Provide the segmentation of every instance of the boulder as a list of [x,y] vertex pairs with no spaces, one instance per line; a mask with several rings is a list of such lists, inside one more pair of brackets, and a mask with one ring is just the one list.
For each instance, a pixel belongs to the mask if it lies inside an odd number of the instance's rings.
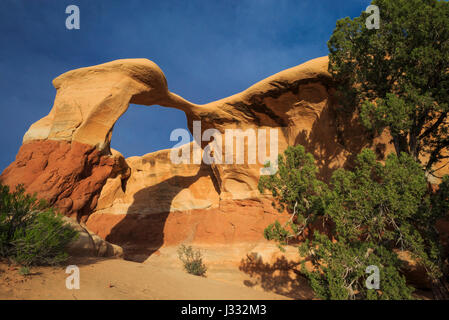
[[84,256],[107,257],[116,257],[120,258],[123,257],[123,250],[120,246],[112,244],[104,240],[97,235],[91,232],[87,227],[83,226],[74,220],[66,217],[65,216],[64,221],[79,233],[79,238],[68,245],[67,251],[70,255],[75,256]]

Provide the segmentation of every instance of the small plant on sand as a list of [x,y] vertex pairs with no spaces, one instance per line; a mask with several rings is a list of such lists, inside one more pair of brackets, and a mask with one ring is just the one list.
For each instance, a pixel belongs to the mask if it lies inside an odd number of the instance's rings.
[[9,187],[0,185],[0,257],[7,258],[27,267],[33,265],[52,265],[60,263],[66,260],[68,256],[66,252],[66,248],[68,244],[77,238],[78,232],[64,222],[61,216],[57,215],[44,201],[38,201],[35,196],[28,195],[22,186],[17,187],[14,192],[10,192]]
[[30,268],[26,266],[22,266],[19,270],[19,274],[22,275],[29,275],[30,273]]
[[178,255],[179,259],[183,262],[184,268],[189,274],[200,276],[204,276],[207,270],[207,268],[202,260],[202,255],[199,250],[195,250],[190,246],[181,245],[178,249]]

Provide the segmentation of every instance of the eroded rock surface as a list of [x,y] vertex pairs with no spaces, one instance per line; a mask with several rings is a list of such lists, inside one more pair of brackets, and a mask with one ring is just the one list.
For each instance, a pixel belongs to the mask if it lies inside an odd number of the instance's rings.
[[74,241],[68,246],[67,251],[71,256],[84,256],[107,257],[123,257],[123,250],[120,246],[112,244],[106,241],[91,231],[85,226],[83,226],[77,222],[70,218],[66,217],[63,219],[76,230],[79,234],[78,238]]
[[[127,109],[130,103],[178,108],[186,113],[189,128],[195,136],[193,122],[199,121],[202,129],[195,138],[202,149],[208,145],[201,138],[207,129],[214,129],[223,134],[229,129],[277,131],[279,154],[289,145],[302,144],[315,155],[321,176],[326,180],[336,168],[352,165],[353,157],[365,147],[373,148],[381,158],[392,150],[387,132],[379,137],[368,137],[354,118],[341,111],[335,99],[332,79],[327,71],[329,59],[322,57],[283,71],[257,83],[241,93],[203,105],[193,104],[170,92],[164,75],[157,65],[147,59],[125,59],[67,72],[52,81],[57,91],[53,108],[47,116],[33,124],[24,136],[24,141],[15,161],[0,175],[0,182],[12,186],[23,184],[28,191],[48,200],[68,216],[75,217],[104,239],[124,246],[125,253],[134,250],[146,257],[163,245],[178,244],[182,242],[205,243],[257,243],[263,241],[263,228],[277,219],[287,219],[287,215],[278,213],[272,208],[269,196],[258,193],[257,187],[262,162],[237,164],[173,163],[170,157],[172,150],[163,150],[142,156],[125,159],[120,153],[110,149],[111,134],[115,123]],[[261,146],[245,139],[243,150],[239,150],[234,146],[233,151],[238,154],[258,151]],[[195,142],[174,151],[193,153]],[[223,152],[229,143],[222,141]]]
[[0,178],[2,183],[14,188],[19,184],[24,184],[28,193],[36,193],[41,198],[46,200],[51,204],[55,206],[63,213],[79,217],[86,216],[94,210],[98,198],[103,186],[108,178],[113,177],[120,162],[118,158],[101,154],[94,146],[74,142],[47,140],[37,140],[22,145],[14,161],[2,174]]

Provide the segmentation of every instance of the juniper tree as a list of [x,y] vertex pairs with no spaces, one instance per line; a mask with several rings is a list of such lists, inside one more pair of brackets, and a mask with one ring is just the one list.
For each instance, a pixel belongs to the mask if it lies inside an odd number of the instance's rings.
[[273,204],[280,212],[286,210],[291,214],[291,218],[286,224],[282,225],[278,222],[270,225],[265,231],[265,238],[278,241],[282,250],[282,245],[288,244],[288,239],[297,237],[302,234],[306,227],[312,224],[323,211],[323,195],[327,189],[327,185],[317,178],[318,169],[315,164],[315,160],[312,154],[306,152],[302,145],[296,146],[289,146],[284,153],[278,156],[278,171],[273,175],[261,176],[258,186],[260,192],[263,193],[268,189],[276,200]]
[[406,152],[422,163],[429,173],[433,173],[437,168],[433,167],[436,162],[449,158],[448,150],[449,140],[448,132],[449,126],[449,3],[445,1],[431,0],[373,0],[372,4],[378,6],[380,11],[380,29],[368,29],[365,24],[370,13],[363,13],[354,19],[346,18],[337,21],[336,27],[328,43],[329,51],[329,70],[338,84],[338,90],[341,103],[349,110],[357,112],[361,121],[368,129],[378,133],[385,129],[389,129],[397,155]]
[[[444,264],[444,258],[435,226],[436,221],[448,212],[449,178],[445,177],[436,194],[428,189],[424,170],[410,155],[403,153],[399,156],[390,153],[384,163],[377,161],[375,153],[368,149],[362,151],[357,157],[353,170],[339,169],[334,172],[328,186],[318,179],[313,157],[305,152],[302,146],[288,147],[284,155],[280,155],[278,163],[279,169],[275,175],[261,178],[258,186],[261,191],[270,190],[281,209],[286,208],[292,213],[292,218],[288,224],[282,226],[278,221],[265,229],[265,237],[269,240],[275,240],[280,246],[287,244],[289,239],[296,237],[307,227],[312,227],[309,222],[321,217],[330,222],[325,233],[318,233],[301,245],[301,251],[312,263],[315,271],[304,271],[309,278],[313,288],[319,297],[333,299],[409,299],[412,291],[401,274],[402,263],[397,255],[397,251],[408,251],[417,263],[425,268],[427,275],[432,282],[439,281],[442,276]],[[369,289],[364,285],[366,267],[374,264],[379,268],[382,278],[381,287],[378,291]]]

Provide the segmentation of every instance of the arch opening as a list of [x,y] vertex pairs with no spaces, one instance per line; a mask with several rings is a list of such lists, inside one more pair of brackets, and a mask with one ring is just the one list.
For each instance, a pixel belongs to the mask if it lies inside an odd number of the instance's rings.
[[112,131],[111,142],[111,148],[121,152],[125,158],[136,156],[140,156],[161,150],[172,148],[177,142],[170,140],[170,134],[174,129],[181,128],[189,131],[187,127],[187,121],[185,113],[179,109],[163,107],[158,105],[146,106],[130,104],[128,110],[117,120]]

